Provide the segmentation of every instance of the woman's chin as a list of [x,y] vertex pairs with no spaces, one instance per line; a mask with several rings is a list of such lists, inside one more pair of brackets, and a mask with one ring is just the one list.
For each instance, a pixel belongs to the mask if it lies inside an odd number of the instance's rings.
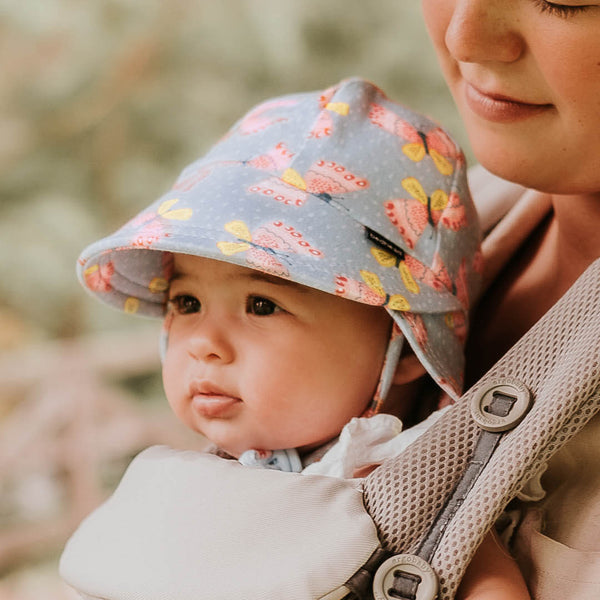
[[559,166],[553,163],[543,161],[535,162],[522,157],[516,153],[509,157],[487,152],[478,153],[474,151],[475,157],[480,164],[493,174],[508,181],[545,194],[568,196],[583,195],[597,195],[600,191],[600,175],[576,173],[575,169],[571,169],[563,165]]
[[590,169],[589,163],[578,149],[573,147],[561,148],[557,143],[549,143],[546,136],[536,138],[521,134],[504,135],[497,131],[483,131],[476,127],[467,125],[467,130],[471,144],[471,148],[476,160],[490,172],[503,179],[544,193],[561,195],[596,194],[600,189],[600,172],[596,169]]
[[472,146],[474,156],[479,163],[493,174],[501,178],[524,187],[546,193],[569,193],[558,189],[563,187],[564,181],[557,173],[556,169],[550,169],[547,162],[543,160],[532,160],[531,155],[525,151],[521,151],[517,148],[507,149],[506,145],[488,143],[479,145],[475,142]]

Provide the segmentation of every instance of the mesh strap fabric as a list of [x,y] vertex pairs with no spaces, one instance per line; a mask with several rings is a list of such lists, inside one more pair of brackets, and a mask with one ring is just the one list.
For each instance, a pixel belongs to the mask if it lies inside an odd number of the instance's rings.
[[504,435],[491,459],[446,529],[430,562],[440,578],[440,600],[451,600],[465,569],[481,540],[507,504],[532,476],[544,469],[549,458],[580,430],[600,408],[600,259],[594,262],[567,293],[447,414],[397,458],[387,462],[364,480],[365,505],[377,526],[383,548],[394,553],[414,553],[462,475],[480,432],[470,413],[470,400],[491,381],[514,377],[525,384],[534,397],[534,404],[527,416],[515,429]]

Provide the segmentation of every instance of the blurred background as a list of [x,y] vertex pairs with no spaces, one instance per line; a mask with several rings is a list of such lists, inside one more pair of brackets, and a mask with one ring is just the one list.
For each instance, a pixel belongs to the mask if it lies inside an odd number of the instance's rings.
[[389,96],[442,122],[465,145],[465,138],[422,23],[418,0],[203,0],[45,0],[41,2],[0,1],[0,600],[61,599],[73,598],[56,574],[59,551],[78,521],[111,492],[131,457],[150,443],[164,443],[184,447],[202,447],[203,441],[185,431],[169,413],[161,391],[157,341],[158,323],[124,316],[88,298],[76,280],[74,266],[80,249],[115,229],[171,186],[179,171],[216,141],[237,118],[262,99],[284,93],[325,88],[343,78],[356,74],[376,82]]

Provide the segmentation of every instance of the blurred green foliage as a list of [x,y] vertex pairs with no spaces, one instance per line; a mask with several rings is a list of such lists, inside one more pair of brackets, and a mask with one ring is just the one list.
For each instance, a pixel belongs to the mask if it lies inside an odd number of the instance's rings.
[[443,82],[421,18],[418,0],[79,0],[45,0],[41,2],[0,1],[0,328],[10,322],[16,339],[0,339],[0,348],[41,338],[62,337],[122,326],[135,326],[137,321],[89,300],[76,281],[73,268],[80,250],[88,243],[111,231],[169,188],[182,167],[203,153],[237,118],[262,99],[283,93],[324,88],[349,75],[360,75],[377,83],[393,98],[438,119],[464,143],[459,120]]

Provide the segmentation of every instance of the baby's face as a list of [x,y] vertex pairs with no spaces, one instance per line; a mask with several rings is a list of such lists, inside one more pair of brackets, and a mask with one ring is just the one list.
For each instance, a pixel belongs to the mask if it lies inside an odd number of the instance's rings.
[[363,412],[374,394],[379,378],[391,327],[391,318],[383,308],[361,304],[250,269],[215,260],[176,254],[169,296],[171,308],[168,347],[163,367],[163,378],[167,399],[176,414],[185,424],[236,457],[248,449],[312,448],[335,437],[349,420]]

